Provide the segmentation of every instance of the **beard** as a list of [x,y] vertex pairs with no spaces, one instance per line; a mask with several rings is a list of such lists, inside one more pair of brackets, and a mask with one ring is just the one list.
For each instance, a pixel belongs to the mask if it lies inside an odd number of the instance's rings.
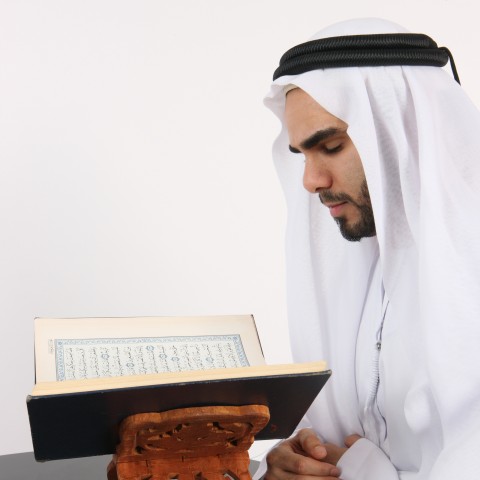
[[344,217],[337,217],[334,219],[339,226],[340,232],[345,239],[349,241],[360,241],[362,238],[376,236],[376,229],[371,201],[366,180],[364,180],[361,186],[360,193],[360,197],[357,202],[349,195],[344,193],[338,194],[334,194],[327,190],[318,194],[322,203],[327,202],[348,202],[356,207],[360,213],[360,219],[352,225],[349,225]]

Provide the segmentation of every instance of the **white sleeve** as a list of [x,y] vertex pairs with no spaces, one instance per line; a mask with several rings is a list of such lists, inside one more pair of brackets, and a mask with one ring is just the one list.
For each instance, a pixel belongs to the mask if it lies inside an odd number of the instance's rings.
[[397,471],[383,451],[369,440],[362,438],[354,443],[341,458],[337,465],[341,472],[341,480],[370,480],[374,479],[389,480],[398,480],[399,478]]

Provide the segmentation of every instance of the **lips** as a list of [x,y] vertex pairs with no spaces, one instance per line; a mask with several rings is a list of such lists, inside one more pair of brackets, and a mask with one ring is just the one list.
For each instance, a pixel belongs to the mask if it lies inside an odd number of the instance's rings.
[[347,202],[337,202],[339,203],[331,204],[324,204],[329,210],[332,217],[336,217],[340,215],[341,215],[343,209]]

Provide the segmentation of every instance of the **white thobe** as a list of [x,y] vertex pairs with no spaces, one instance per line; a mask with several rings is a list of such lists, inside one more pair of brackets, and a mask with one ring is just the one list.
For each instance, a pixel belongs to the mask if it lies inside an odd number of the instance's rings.
[[346,480],[359,480],[364,478],[385,480],[398,478],[397,472],[386,455],[389,449],[384,407],[384,388],[380,373],[380,364],[382,356],[383,326],[388,320],[388,309],[389,301],[385,296],[379,263],[377,260],[366,299],[357,339],[355,361],[355,375],[358,400],[357,413],[363,428],[363,432],[351,432],[361,434],[364,438],[356,442],[342,457],[338,465],[342,472],[341,479]]
[[[356,342],[355,375],[358,404],[355,408],[364,432],[352,432],[363,436],[341,458],[337,466],[342,470],[341,480],[422,480],[431,478],[431,469],[442,449],[442,424],[431,399],[431,392],[426,379],[421,351],[418,331],[414,329],[415,320],[404,315],[401,306],[392,306],[384,292],[380,266],[378,260],[367,295]],[[311,425],[316,429],[321,433],[321,425]]]

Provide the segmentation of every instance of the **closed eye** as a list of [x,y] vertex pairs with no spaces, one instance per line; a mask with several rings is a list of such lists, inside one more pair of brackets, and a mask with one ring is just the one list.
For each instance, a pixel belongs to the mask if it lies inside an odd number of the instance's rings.
[[325,153],[330,154],[334,154],[340,152],[343,148],[343,143],[341,143],[333,147],[329,147],[325,145],[322,146],[322,150],[323,149]]

